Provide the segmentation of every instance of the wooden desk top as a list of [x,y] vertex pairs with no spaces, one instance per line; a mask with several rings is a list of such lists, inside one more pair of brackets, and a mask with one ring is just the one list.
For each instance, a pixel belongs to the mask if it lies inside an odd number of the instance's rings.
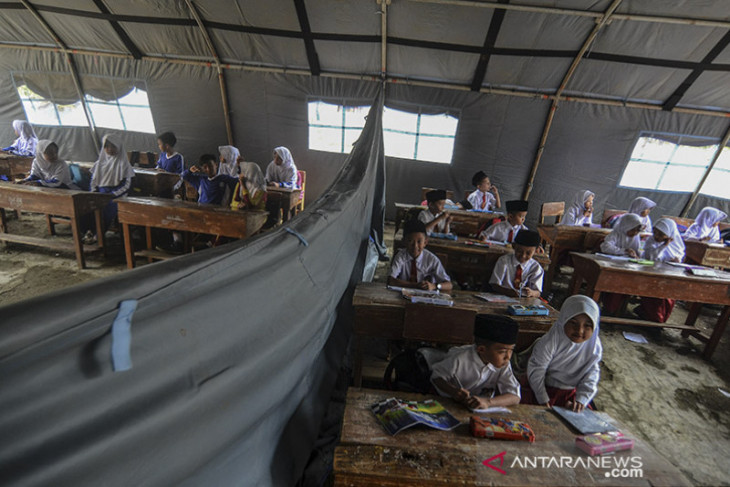
[[[620,423],[604,413],[597,413],[604,420],[614,425],[626,435],[635,439],[635,449],[602,457],[602,463],[588,464],[589,456],[574,446],[577,434],[553,412],[540,406],[517,405],[508,407],[513,413],[493,415],[528,422],[537,437],[535,443],[493,440],[472,437],[468,431],[469,411],[447,398],[435,398],[463,424],[450,431],[440,431],[427,427],[415,426],[392,436],[379,424],[370,409],[370,405],[391,397],[407,400],[422,400],[435,397],[409,393],[349,388],[347,395],[340,441],[335,450],[334,473],[336,486],[437,486],[456,485],[479,486],[614,486],[691,486],[681,472]],[[626,461],[635,457],[641,462],[642,478],[613,478],[610,473],[618,461]],[[525,463],[526,459],[531,460],[536,457],[569,457],[576,467],[558,466],[546,459],[544,467],[538,458],[535,469]],[[501,465],[498,458],[488,463],[503,470],[504,474],[483,464],[487,460],[504,452],[504,461]]]
[[622,260],[614,260],[597,254],[579,253],[574,253],[570,254],[575,258],[585,259],[593,262],[602,270],[609,270],[617,272],[623,272],[646,276],[658,276],[667,279],[682,279],[691,282],[725,283],[730,284],[730,272],[715,270],[717,277],[710,277],[696,276],[685,272],[684,268],[671,265],[664,263],[656,263],[653,265],[643,265]]
[[10,208],[32,212],[53,213],[62,216],[72,216],[65,214],[69,209],[64,206],[66,202],[76,206],[77,210],[84,212],[103,208],[113,197],[111,194],[84,191],[15,184],[7,182],[0,182],[0,207]]
[[612,229],[608,229],[599,227],[590,227],[570,225],[547,225],[541,224],[537,226],[541,237],[551,245],[555,245],[558,240],[571,240],[575,237],[577,240],[584,239],[586,234],[592,233],[608,235]]
[[[463,237],[459,237],[457,241],[443,238],[429,238],[428,243],[426,248],[432,252],[438,253],[455,252],[478,255],[485,254],[495,254],[500,257],[506,254],[513,253],[514,251],[511,245],[490,244],[487,246],[482,245],[482,241],[478,239]],[[550,263],[550,258],[545,254],[536,254],[532,257],[544,267],[547,267]],[[404,240],[400,239],[394,242],[395,249],[405,248]]]
[[[387,289],[386,285],[382,281],[357,284],[353,298],[353,307],[360,307],[376,306],[381,307],[404,308],[409,301],[403,298],[400,292]],[[475,297],[479,292],[453,290],[445,294],[452,296],[454,303],[453,308],[474,310],[478,313],[495,314],[506,314],[507,303],[486,302]],[[520,304],[527,305],[533,305],[542,304],[550,310],[550,315],[544,316],[510,316],[519,322],[544,323],[552,323],[557,319],[558,311],[536,298],[520,298]]]
[[8,152],[4,152],[0,151],[0,160],[26,160],[31,161],[35,158],[34,157],[26,156],[22,156],[14,154]]
[[266,189],[269,192],[273,192],[285,194],[297,194],[302,192],[301,188],[290,188],[267,186]]
[[262,210],[233,210],[216,205],[156,197],[124,197],[116,200],[119,207],[119,219],[121,223],[179,230],[226,236],[236,238],[246,238],[259,230],[266,220],[268,213]]
[[730,269],[730,247],[720,243],[715,243],[703,242],[695,240],[685,240],[686,254],[686,261],[710,267]]
[[[451,208],[446,208],[445,211],[452,215],[473,218],[481,220],[492,220],[499,217],[504,217],[506,213],[498,212],[493,212],[473,211]],[[414,208],[427,209],[427,206],[417,204],[395,203],[396,209],[399,210],[408,210]]]

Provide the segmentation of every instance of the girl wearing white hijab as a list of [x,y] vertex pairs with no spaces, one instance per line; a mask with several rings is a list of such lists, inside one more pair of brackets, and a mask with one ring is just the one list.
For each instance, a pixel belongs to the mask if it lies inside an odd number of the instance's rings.
[[13,129],[18,137],[10,146],[0,149],[3,151],[12,153],[20,156],[33,157],[36,152],[36,147],[38,142],[38,138],[32,126],[29,122],[22,120],[14,120],[12,123]]
[[[112,194],[114,198],[125,196],[129,190],[135,173],[129,162],[121,141],[110,135],[105,135],[102,140],[102,146],[97,160],[91,170],[92,175],[90,186],[92,192],[96,192]],[[117,204],[112,201],[103,210],[106,229],[117,216]],[[85,243],[89,240],[93,241],[94,237],[90,229],[85,236]]]
[[702,241],[720,241],[720,234],[718,226],[721,221],[727,218],[727,214],[713,207],[704,207],[699,213],[696,218],[694,223],[687,229],[683,236],[684,239],[696,239]]
[[238,157],[240,171],[239,182],[235,189],[231,204],[231,209],[265,209],[267,195],[265,178],[258,164],[251,162],[244,162],[242,157]]
[[236,147],[228,145],[220,146],[218,148],[220,156],[219,162],[220,161],[217,174],[221,174],[234,177],[238,177],[238,160],[240,157],[240,152]]
[[80,188],[73,183],[67,163],[58,157],[58,146],[53,141],[43,139],[39,141],[37,145],[37,153],[32,163],[30,175],[19,184],[34,184],[46,187],[80,190]]
[[628,255],[629,257],[638,258],[640,249],[640,241],[638,235],[642,226],[641,219],[638,215],[631,213],[627,213],[622,215],[615,226],[600,245],[601,252],[613,255]]
[[656,205],[656,203],[649,199],[644,197],[638,197],[634,199],[629,207],[628,212],[639,215],[642,221],[642,231],[649,231],[652,227],[652,222],[649,214]]
[[594,193],[588,190],[582,190],[577,192],[571,204],[567,210],[560,224],[577,226],[590,225],[592,221],[593,202],[595,197]]
[[600,363],[602,356],[602,345],[598,336],[600,315],[599,307],[591,298],[581,295],[575,295],[566,299],[561,309],[559,317],[548,333],[536,341],[527,368],[527,374],[530,391],[523,390],[522,403],[568,407],[579,412],[590,403],[596,394],[600,375]]
[[274,158],[267,167],[265,179],[268,185],[277,187],[288,188],[297,188],[297,169],[290,152],[286,147],[281,146],[274,149]]
[[[667,218],[659,219],[653,229],[653,235],[646,240],[643,258],[657,262],[680,262],[684,260],[685,254],[685,246],[675,222]],[[642,297],[640,305],[633,310],[641,319],[663,323],[667,321],[673,309],[675,301],[671,299]]]

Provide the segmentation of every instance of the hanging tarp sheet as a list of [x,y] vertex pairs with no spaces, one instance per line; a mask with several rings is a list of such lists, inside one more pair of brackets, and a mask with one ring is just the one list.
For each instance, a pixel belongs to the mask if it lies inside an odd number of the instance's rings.
[[382,234],[382,229],[371,229],[371,222],[382,225],[384,172],[381,117],[382,94],[377,97],[361,137],[331,187],[314,204],[287,225],[253,239],[156,264],[0,309],[0,476],[3,485],[45,486],[293,485],[307,461],[334,380],[347,347],[352,286],[361,276],[369,236]]

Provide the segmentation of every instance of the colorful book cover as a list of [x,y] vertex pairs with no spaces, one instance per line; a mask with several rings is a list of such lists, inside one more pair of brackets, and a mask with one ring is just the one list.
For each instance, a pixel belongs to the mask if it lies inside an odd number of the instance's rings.
[[499,418],[490,418],[475,416],[471,416],[470,421],[470,431],[473,436],[483,438],[535,442],[535,435],[531,428],[527,423]]
[[614,432],[600,433],[576,437],[575,443],[577,447],[592,456],[605,454],[620,451],[633,449],[635,440],[625,437],[621,432],[615,431]]
[[402,401],[395,398],[390,398],[370,406],[372,412],[388,433],[394,435],[403,430],[418,424],[422,424],[440,430],[451,430],[461,423],[452,415],[437,401],[433,400],[419,401]]

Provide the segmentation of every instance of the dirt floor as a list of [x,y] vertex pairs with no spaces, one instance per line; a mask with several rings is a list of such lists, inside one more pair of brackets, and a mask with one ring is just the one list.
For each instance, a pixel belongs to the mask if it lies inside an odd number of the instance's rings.
[[[638,437],[647,442],[681,470],[694,485],[730,485],[730,399],[720,391],[730,392],[730,332],[726,332],[711,361],[703,361],[699,355],[704,345],[694,338],[682,338],[679,331],[606,325],[601,328],[601,338],[604,348],[600,389],[595,401],[598,408],[626,424]],[[119,237],[112,236],[109,243],[111,257],[105,260],[101,254],[89,256],[88,269],[79,270],[73,255],[13,244],[0,244],[0,305],[5,305],[89,280],[111,275],[126,270]],[[44,217],[24,213],[19,220],[12,219],[9,223],[11,232],[37,236],[47,235]],[[565,268],[555,285],[552,303],[558,308],[566,296],[569,269]],[[706,308],[700,319],[700,327],[711,329],[719,313],[719,308]],[[621,331],[639,332],[646,337],[650,343],[642,345],[628,341],[622,336]],[[669,321],[682,324],[686,315],[684,305],[679,303]],[[375,280],[385,280],[389,262],[379,263]],[[59,227],[60,236],[46,238],[69,238],[69,228]],[[326,456],[316,461],[331,467],[331,457]],[[334,436],[337,431],[337,418],[333,418]],[[385,233],[391,238],[393,227],[389,226]]]

